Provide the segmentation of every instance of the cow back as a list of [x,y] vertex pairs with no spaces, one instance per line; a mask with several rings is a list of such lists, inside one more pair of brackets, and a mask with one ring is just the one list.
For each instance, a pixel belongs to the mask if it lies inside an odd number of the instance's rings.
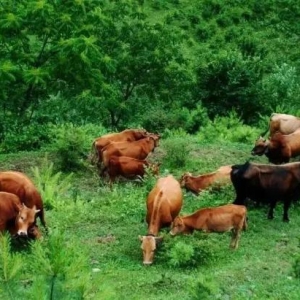
[[149,194],[147,198],[147,215],[146,219],[148,224],[148,228],[151,234],[157,235],[157,234],[161,227],[168,226],[179,213],[181,209],[183,201],[183,197],[179,182],[171,175],[158,179],[156,184]]

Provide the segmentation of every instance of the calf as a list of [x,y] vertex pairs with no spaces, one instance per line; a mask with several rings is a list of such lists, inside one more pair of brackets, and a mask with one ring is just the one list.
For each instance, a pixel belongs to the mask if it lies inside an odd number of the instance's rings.
[[116,156],[112,156],[109,160],[107,170],[110,180],[110,186],[112,186],[112,184],[117,176],[122,176],[126,178],[130,179],[134,178],[138,176],[143,177],[145,173],[145,167],[149,167],[151,171],[152,171],[154,175],[158,175],[159,169],[159,165],[157,164],[153,164],[149,163],[145,160],[139,160],[134,158],[123,156],[118,157]]
[[245,206],[230,204],[221,206],[212,208],[204,208],[197,211],[190,215],[185,216],[181,217],[176,217],[171,226],[170,234],[175,235],[181,233],[188,234],[193,233],[194,230],[202,230],[206,232],[224,232],[232,230],[232,238],[230,243],[230,247],[235,249],[238,248],[238,243],[240,238],[240,234],[242,229],[246,230],[247,226],[246,219],[247,210]]
[[148,225],[148,231],[146,236],[138,236],[142,243],[141,248],[143,251],[143,263],[146,265],[152,264],[157,243],[161,241],[163,237],[158,237],[159,230],[163,227],[171,226],[170,225],[174,219],[179,213],[182,207],[183,197],[179,182],[171,175],[159,179],[154,187],[150,192],[147,198],[147,210],[146,221]]
[[187,172],[183,174],[180,180],[181,187],[185,187],[188,190],[198,195],[201,191],[208,188],[212,186],[220,186],[225,184],[230,183],[230,178],[231,166],[229,165],[227,166],[223,166],[214,172],[197,176],[192,176],[192,174]]
[[21,204],[19,197],[13,194],[4,192],[0,192],[0,232],[9,231],[11,235],[26,236],[36,238],[40,238],[40,233],[35,225],[35,215],[39,212],[34,205],[31,209],[25,206],[27,205]]

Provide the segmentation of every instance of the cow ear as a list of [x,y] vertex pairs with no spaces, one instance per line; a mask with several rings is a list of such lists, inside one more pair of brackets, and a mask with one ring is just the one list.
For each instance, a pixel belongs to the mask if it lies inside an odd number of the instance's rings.
[[22,205],[18,203],[17,205],[16,203],[16,208],[19,213],[22,209],[24,207]]
[[39,211],[40,213],[40,209],[35,209],[35,210],[36,215]]
[[138,238],[140,241],[143,241],[143,236],[139,235]]
[[23,208],[28,208],[23,202],[22,205]]

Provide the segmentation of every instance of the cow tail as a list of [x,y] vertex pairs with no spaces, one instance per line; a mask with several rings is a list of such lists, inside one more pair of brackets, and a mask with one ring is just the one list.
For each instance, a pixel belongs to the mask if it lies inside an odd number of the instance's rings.
[[245,214],[243,222],[243,228],[242,226],[243,231],[246,231],[248,226],[247,221],[248,223],[248,217],[246,213]]

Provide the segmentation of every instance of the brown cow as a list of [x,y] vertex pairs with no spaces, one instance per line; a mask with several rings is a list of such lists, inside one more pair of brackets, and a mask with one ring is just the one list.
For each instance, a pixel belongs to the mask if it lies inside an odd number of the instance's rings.
[[42,199],[40,194],[30,179],[24,174],[20,172],[12,171],[7,171],[5,172],[0,172],[0,191],[3,191],[17,195],[22,203],[24,203],[28,208],[32,208],[35,206],[38,211],[35,217],[39,217],[41,222],[44,227],[46,227],[46,221],[45,223],[43,204]]
[[238,243],[240,238],[240,234],[242,229],[246,230],[247,226],[246,218],[247,210],[245,206],[241,205],[227,204],[229,205],[225,205],[217,207],[205,208],[199,210],[189,215],[181,217],[180,216],[176,217],[171,226],[170,234],[175,235],[180,233],[189,234],[193,233],[194,230],[202,230],[206,232],[224,232],[232,230],[232,238],[230,243],[230,247],[235,249],[238,248]]
[[146,221],[148,225],[148,231],[146,236],[138,236],[142,243],[141,248],[143,251],[143,262],[146,266],[153,263],[154,253],[156,249],[156,244],[162,240],[162,237],[158,237],[158,233],[162,227],[170,226],[170,225],[174,219],[179,213],[182,207],[183,197],[179,182],[171,175],[159,179],[154,187],[150,192],[147,198],[147,210]]
[[119,156],[121,157],[113,156],[109,159],[107,170],[110,180],[110,186],[112,186],[112,184],[117,176],[122,176],[129,179],[135,178],[138,176],[143,177],[145,173],[145,167],[149,167],[152,172],[154,175],[158,175],[159,169],[159,164],[155,164],[149,163],[145,160],[140,160],[133,158],[125,156]]
[[192,174],[188,172],[184,173],[180,179],[180,181],[181,187],[185,187],[188,190],[198,195],[201,191],[208,188],[212,186],[220,186],[225,184],[230,183],[230,178],[231,166],[229,165],[227,166],[223,166],[214,172],[197,176],[192,176]]
[[268,130],[263,133],[262,134],[263,137],[269,130],[270,137],[271,137],[277,132],[279,132],[286,135],[289,134],[293,133],[295,131],[300,128],[300,118],[296,117],[292,115],[285,114],[273,113],[270,118],[269,126]]
[[102,159],[104,167],[100,173],[101,177],[106,170],[108,166],[109,159],[113,156],[125,156],[135,158],[140,160],[144,160],[148,155],[152,151],[158,146],[160,136],[152,134],[147,137],[133,142],[113,142],[106,146],[103,150],[101,154]]
[[270,162],[276,164],[285,163],[289,162],[290,158],[300,155],[300,128],[294,132],[290,134],[284,135],[278,132],[271,136],[269,140],[265,140],[260,137],[256,142],[254,147],[251,151],[252,155],[261,155],[265,154],[268,158]]
[[109,144],[111,142],[121,142],[125,141],[130,142],[138,140],[147,137],[148,133],[146,130],[142,129],[127,129],[120,132],[107,134],[102,136],[95,139],[92,145],[92,149],[91,162],[93,164],[99,163],[99,157],[103,148]]
[[21,204],[19,197],[14,194],[5,192],[0,192],[0,232],[9,231],[12,236],[18,235],[19,236],[27,236],[35,238],[39,238],[40,234],[36,226],[34,225],[35,221],[35,215],[40,211],[36,209],[35,205],[31,208]]

